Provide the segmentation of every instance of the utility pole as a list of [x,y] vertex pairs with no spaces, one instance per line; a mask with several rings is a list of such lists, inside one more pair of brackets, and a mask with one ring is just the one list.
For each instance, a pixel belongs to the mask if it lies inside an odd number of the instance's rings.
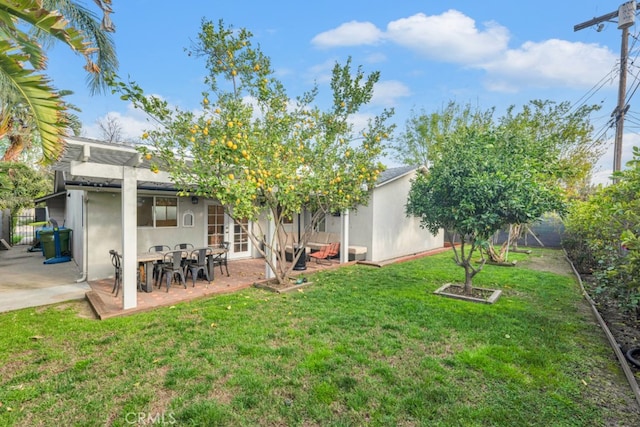
[[617,17],[618,19],[618,29],[622,29],[622,36],[620,58],[620,70],[617,107],[611,115],[615,117],[616,131],[614,146],[614,153],[613,172],[621,171],[622,144],[625,114],[628,108],[625,101],[626,93],[627,60],[628,56],[628,41],[629,33],[628,28],[634,24],[636,10],[640,8],[634,0],[622,4],[617,11],[606,14],[581,23],[574,26],[574,32],[598,24],[597,31],[601,31],[603,22],[612,20]]

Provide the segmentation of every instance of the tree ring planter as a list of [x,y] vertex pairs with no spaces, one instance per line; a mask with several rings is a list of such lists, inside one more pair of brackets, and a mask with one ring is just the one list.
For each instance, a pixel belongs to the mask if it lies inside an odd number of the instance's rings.
[[488,260],[486,263],[487,265],[502,266],[508,267],[512,267],[516,266],[517,262],[517,260],[511,261],[496,262]]
[[300,284],[292,284],[288,286],[286,285],[281,285],[276,281],[270,281],[265,282],[255,283],[253,285],[255,288],[262,289],[277,293],[284,293],[297,290],[309,286],[314,282],[304,282]]
[[473,290],[473,295],[463,294],[464,286],[448,283],[437,289],[434,293],[435,294],[451,298],[464,300],[474,302],[489,304],[495,303],[501,295],[502,291],[498,290],[474,287]]

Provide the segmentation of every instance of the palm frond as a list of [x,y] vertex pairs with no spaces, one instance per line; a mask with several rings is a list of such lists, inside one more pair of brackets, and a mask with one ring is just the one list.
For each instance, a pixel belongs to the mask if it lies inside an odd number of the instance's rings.
[[[14,0],[12,1],[0,0],[0,13],[17,18],[32,26],[39,31],[45,33],[66,44],[72,49],[85,56],[87,61],[91,62],[90,56],[96,49],[87,42],[84,34],[77,29],[69,25],[69,21],[58,11],[51,11],[44,8],[41,0]],[[6,22],[6,18],[2,21]]]
[[[73,1],[67,0],[43,0],[44,7],[50,10],[58,10],[69,22],[71,26],[80,30],[95,49],[95,59],[94,63],[95,67],[88,69],[87,82],[92,94],[96,94],[107,87],[103,76],[116,72],[119,64],[116,54],[113,40],[111,35],[108,31],[104,29],[104,24],[100,23],[99,18],[93,11]],[[110,9],[103,13],[110,13]]]
[[42,141],[43,157],[43,163],[48,164],[58,159],[64,148],[64,139],[67,123],[65,111],[66,107],[58,93],[51,87],[48,79],[34,70],[24,69],[21,64],[21,55],[10,54],[12,48],[11,44],[4,40],[0,40],[0,72],[5,83],[10,85],[16,91],[32,113],[34,118],[34,122]]

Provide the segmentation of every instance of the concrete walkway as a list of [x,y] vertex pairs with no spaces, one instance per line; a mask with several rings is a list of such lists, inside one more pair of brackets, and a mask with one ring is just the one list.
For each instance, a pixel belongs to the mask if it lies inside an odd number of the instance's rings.
[[10,311],[30,307],[40,306],[78,299],[84,299],[86,292],[91,289],[86,281],[77,282],[81,277],[81,272],[74,261],[57,264],[43,264],[45,259],[42,252],[28,252],[29,246],[18,245],[9,250],[0,250],[0,312]]

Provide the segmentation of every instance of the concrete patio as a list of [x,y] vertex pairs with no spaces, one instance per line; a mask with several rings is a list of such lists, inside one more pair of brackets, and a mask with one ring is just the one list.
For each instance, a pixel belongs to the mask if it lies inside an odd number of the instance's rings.
[[[209,284],[206,280],[198,279],[193,287],[189,277],[186,290],[183,286],[173,283],[168,292],[165,287],[153,288],[152,292],[137,292],[137,307],[123,311],[122,292],[116,297],[112,292],[114,281],[109,279],[87,282],[83,278],[80,270],[74,261],[56,264],[43,264],[44,258],[41,252],[28,252],[28,246],[15,246],[9,250],[0,250],[0,313],[25,308],[42,306],[74,300],[87,300],[97,318],[102,319],[136,313],[195,299],[209,297],[217,294],[233,292],[261,283],[265,283],[265,263],[263,259],[249,259],[229,261],[229,276],[220,273],[219,268],[215,273],[214,280]],[[327,264],[320,264],[312,260],[306,263],[307,270],[295,272],[305,276],[324,269],[336,268],[356,262],[340,265],[337,259]],[[380,267],[389,264],[434,254],[451,249],[445,247],[379,263],[361,262],[357,263]]]
[[81,271],[74,261],[56,264],[42,264],[45,259],[42,252],[28,252],[28,245],[18,245],[9,250],[0,250],[0,312],[12,311],[23,308],[41,306],[71,300],[84,299],[87,291],[91,290],[89,284],[82,279]]
[[[209,285],[206,280],[199,279],[193,288],[190,276],[187,289],[174,283],[167,293],[166,287],[154,288],[152,292],[137,292],[137,308],[123,310],[122,291],[117,297],[111,292],[114,284],[113,279],[106,279],[88,282],[83,279],[81,271],[74,261],[56,264],[44,264],[43,252],[29,252],[27,245],[18,245],[9,250],[0,250],[0,312],[47,305],[73,300],[88,300],[97,317],[101,319],[144,311],[161,306],[170,306],[179,302],[210,296],[215,294],[233,292],[265,281],[265,263],[263,259],[250,259],[229,261],[229,277],[216,270],[213,281]],[[307,263],[307,270],[295,273],[310,274],[318,270],[340,266],[336,259],[329,266],[311,262]]]

